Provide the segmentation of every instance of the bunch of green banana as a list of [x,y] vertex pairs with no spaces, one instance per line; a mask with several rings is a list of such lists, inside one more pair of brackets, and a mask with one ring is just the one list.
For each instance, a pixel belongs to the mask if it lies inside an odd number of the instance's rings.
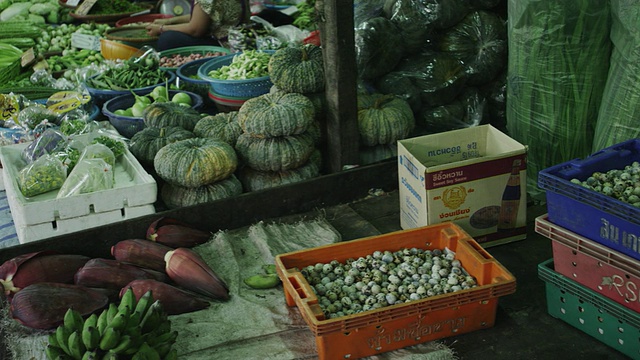
[[86,360],[93,359],[98,360],[103,359],[166,360],[177,359],[177,351],[172,347],[176,340],[178,333],[171,330],[171,323],[161,305],[159,301],[154,301],[151,292],[147,292],[137,300],[132,289],[127,289],[122,297],[119,305],[112,303],[99,314],[95,313],[84,319],[79,312],[71,308],[65,313],[64,322],[48,338],[48,344],[45,350],[47,357],[51,360],[60,359]]

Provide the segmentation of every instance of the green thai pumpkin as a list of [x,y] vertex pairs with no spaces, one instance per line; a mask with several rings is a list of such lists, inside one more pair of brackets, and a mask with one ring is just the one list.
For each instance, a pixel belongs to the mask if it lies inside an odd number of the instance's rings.
[[313,104],[306,96],[296,93],[290,93],[276,92],[261,95],[247,100],[240,108],[238,112],[238,120],[244,132],[254,137],[269,137],[295,135],[305,132],[312,123],[314,119],[314,109]]
[[230,144],[221,141],[197,137],[178,141],[167,145],[158,151],[154,159],[154,168],[158,176],[168,183],[183,187],[194,188],[213,183],[229,177],[236,170],[238,163],[236,152]]
[[415,124],[415,120],[413,112],[407,101],[395,96],[391,94],[385,95],[376,93],[372,94],[362,94],[358,95],[358,123],[361,145],[365,146],[386,145],[394,144],[399,140],[406,138],[414,128]]
[[367,165],[391,159],[397,157],[397,144],[391,144],[389,145],[363,146],[359,148],[359,153],[360,165]]
[[[322,92],[308,93],[302,94],[307,97],[311,101],[314,106],[314,110],[316,119],[322,120],[325,116],[326,100],[326,96],[323,90]],[[269,91],[270,94],[281,93],[288,93],[280,89],[276,86],[272,85]]]
[[306,93],[313,93],[323,91],[325,87],[325,81],[323,55],[321,47],[311,44],[301,44],[303,45],[291,46],[279,49],[272,55],[269,61],[268,68],[269,73],[272,83],[285,92]]
[[226,142],[233,146],[235,146],[237,139],[243,132],[237,119],[238,112],[236,111],[225,113],[219,113],[201,118],[195,126],[193,131],[196,136],[201,137],[209,138]]
[[143,119],[146,127],[155,127],[157,128],[171,126],[179,126],[189,131],[193,131],[195,125],[200,119],[202,117],[199,112],[192,108],[173,102],[159,102],[148,105],[143,112]]
[[172,127],[154,128],[148,127],[143,129],[137,133],[130,139],[129,146],[130,151],[144,166],[152,166],[154,158],[157,153],[160,149],[168,144],[181,140],[195,137],[195,134],[181,127],[174,126]]
[[212,202],[221,199],[232,197],[241,194],[243,190],[242,185],[238,178],[233,174],[227,178],[213,183],[193,188],[188,188],[174,185],[167,183],[162,186],[160,195],[163,202],[169,209],[173,209]]
[[314,138],[308,131],[303,134],[279,137],[261,138],[252,137],[245,133],[240,136],[236,144],[236,150],[242,163],[256,170],[263,171],[282,171],[296,168],[307,162],[314,149]]
[[320,151],[315,150],[311,157],[303,166],[285,171],[258,171],[247,166],[241,167],[238,171],[238,176],[245,191],[256,191],[302,181],[316,177],[320,175],[321,161]]

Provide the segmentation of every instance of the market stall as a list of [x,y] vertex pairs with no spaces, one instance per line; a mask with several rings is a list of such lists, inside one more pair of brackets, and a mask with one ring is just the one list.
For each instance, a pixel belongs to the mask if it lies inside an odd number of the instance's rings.
[[[519,290],[525,265],[565,293],[568,286],[555,270],[572,279],[565,253],[553,246],[553,263],[517,264],[518,252],[496,251],[512,258],[493,256],[497,248],[526,249],[536,232],[572,247],[566,238],[587,244],[592,240],[635,259],[638,197],[637,140],[630,129],[626,143],[618,130],[605,136],[616,143],[580,162],[573,158],[589,156],[600,100],[621,77],[620,53],[600,52],[595,62],[578,55],[586,48],[613,49],[618,43],[629,48],[635,32],[626,30],[625,0],[608,5],[515,3],[496,1],[347,1],[243,2],[250,12],[217,43],[157,51],[163,30],[178,31],[186,27],[170,21],[192,10],[180,2],[85,2],[12,3],[0,12],[0,63],[2,120],[0,158],[6,203],[1,224],[6,242],[0,251],[0,279],[4,289],[3,309],[7,353],[14,358],[202,359],[219,358],[456,358],[448,345],[457,343],[472,357],[483,352],[468,345],[483,331],[494,341],[522,319]],[[613,338],[576,323],[547,286],[548,325],[559,318],[633,358],[636,344],[624,337],[636,329],[636,310],[591,282],[576,282],[600,292],[591,303],[603,322],[627,321]],[[395,200],[383,226],[358,218],[391,195]],[[620,112],[612,121],[617,127],[634,129],[633,121]],[[596,133],[602,145],[607,121],[600,116]],[[548,218],[529,211],[532,206],[545,206],[549,200]],[[357,217],[346,216],[364,198]],[[610,264],[616,271],[630,260],[625,259]],[[571,115],[584,105],[584,119]],[[570,293],[594,295],[577,286]],[[627,83],[624,95],[633,97],[633,88]],[[549,153],[541,140],[552,141]]]

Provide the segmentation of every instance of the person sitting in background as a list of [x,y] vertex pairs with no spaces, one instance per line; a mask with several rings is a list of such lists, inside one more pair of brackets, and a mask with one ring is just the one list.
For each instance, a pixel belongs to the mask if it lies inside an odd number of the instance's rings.
[[233,27],[245,22],[249,17],[246,0],[196,0],[191,10],[191,14],[156,20],[146,27],[147,34],[154,37],[158,36],[156,50],[161,51],[173,48],[189,46],[224,46],[229,30]]

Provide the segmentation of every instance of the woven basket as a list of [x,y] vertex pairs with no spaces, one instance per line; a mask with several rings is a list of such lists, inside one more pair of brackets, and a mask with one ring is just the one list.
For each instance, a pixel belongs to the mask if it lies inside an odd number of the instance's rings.
[[[225,56],[218,57],[207,62],[198,69],[198,76],[202,79],[208,81],[210,86],[210,91],[216,94],[233,97],[248,98],[259,96],[268,93],[273,84],[272,83],[269,76],[244,80],[224,80],[213,78],[208,75],[210,72],[223,66],[228,65],[232,62],[233,58],[236,54],[232,54]],[[272,53],[275,51],[264,51]]]

